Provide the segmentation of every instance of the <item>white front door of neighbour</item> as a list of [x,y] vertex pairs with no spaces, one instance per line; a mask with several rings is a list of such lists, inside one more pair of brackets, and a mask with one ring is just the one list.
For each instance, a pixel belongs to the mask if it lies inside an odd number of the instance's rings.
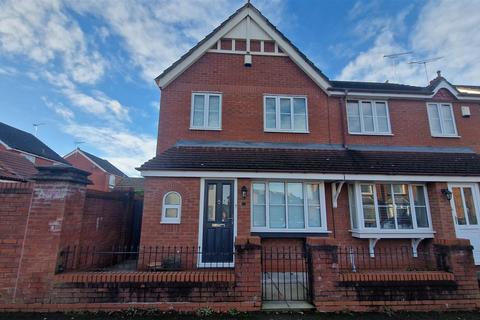
[[449,189],[452,193],[452,197],[451,204],[457,238],[467,239],[470,240],[471,244],[474,248],[473,252],[476,265],[480,265],[480,227],[479,222],[480,218],[479,213],[480,209],[479,202],[479,190],[477,184],[449,184]]

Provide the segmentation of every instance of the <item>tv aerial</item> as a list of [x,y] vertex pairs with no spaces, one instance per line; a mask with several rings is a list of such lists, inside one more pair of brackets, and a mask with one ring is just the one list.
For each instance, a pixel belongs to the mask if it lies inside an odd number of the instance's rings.
[[405,52],[395,53],[392,54],[384,55],[383,58],[390,59],[392,62],[393,74],[394,72],[393,78],[398,82],[397,74],[396,69],[398,62],[397,64],[399,57],[401,57],[407,55],[413,54],[413,51],[409,51]]
[[46,123],[34,123],[32,124],[34,128],[34,136],[37,137],[38,129],[39,126],[46,125]]
[[410,64],[416,64],[420,65],[423,64],[425,72],[426,79],[427,81],[427,85],[429,82],[429,78],[428,74],[427,65],[429,63],[443,59],[443,56],[439,56],[441,57],[437,57],[423,60],[413,61],[407,62]]

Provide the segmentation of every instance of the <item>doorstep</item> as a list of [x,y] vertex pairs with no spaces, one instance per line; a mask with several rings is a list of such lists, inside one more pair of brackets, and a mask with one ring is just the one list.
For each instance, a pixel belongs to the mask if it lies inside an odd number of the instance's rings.
[[313,305],[308,302],[304,301],[269,301],[267,302],[263,302],[262,305],[262,311],[289,311],[296,310],[294,311],[307,310],[311,310],[316,308]]

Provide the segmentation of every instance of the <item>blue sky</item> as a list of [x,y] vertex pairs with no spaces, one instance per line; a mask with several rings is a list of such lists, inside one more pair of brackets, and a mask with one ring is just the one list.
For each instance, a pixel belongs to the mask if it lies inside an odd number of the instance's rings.
[[[151,1],[55,0],[0,0],[0,121],[33,133],[33,123],[44,123],[38,129],[38,137],[62,155],[74,149],[77,141],[82,141],[81,148],[109,160],[130,175],[139,175],[133,168],[153,156],[155,152],[160,93],[153,80],[161,72],[244,3],[244,1],[214,0]],[[441,69],[445,77],[454,83],[480,85],[480,32],[480,0],[398,1],[394,0],[376,1],[251,0],[259,9],[331,79],[399,82],[418,85],[426,85],[425,73],[421,66],[408,64],[409,61],[438,57],[442,59],[428,65],[429,77],[433,78],[436,70]],[[408,51],[414,52],[395,61],[384,59],[383,55]]]

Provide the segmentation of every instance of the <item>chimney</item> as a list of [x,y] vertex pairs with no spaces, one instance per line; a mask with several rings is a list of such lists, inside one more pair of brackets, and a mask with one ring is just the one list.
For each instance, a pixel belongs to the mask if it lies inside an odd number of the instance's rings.
[[441,72],[441,70],[438,70],[437,73],[437,78],[441,78],[442,77]]

